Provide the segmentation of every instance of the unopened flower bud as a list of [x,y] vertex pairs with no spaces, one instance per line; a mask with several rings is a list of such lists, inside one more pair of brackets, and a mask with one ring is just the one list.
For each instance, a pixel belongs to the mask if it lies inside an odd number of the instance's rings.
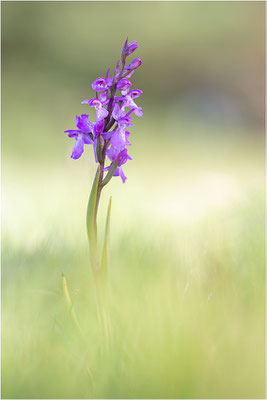
[[106,79],[110,78],[109,77],[110,72],[110,68],[108,68],[106,75]]
[[126,70],[133,70],[137,68],[142,64],[142,60],[139,58],[137,58],[135,59],[131,62],[129,66],[125,67]]
[[118,60],[114,70],[114,74],[113,75],[115,81],[117,77],[118,77],[120,68],[120,60]]
[[121,56],[123,60],[125,57],[126,52],[128,45],[128,37],[127,37],[123,47],[122,49]]
[[132,41],[132,42],[128,44],[126,51],[126,57],[133,53],[138,47],[138,45],[136,41]]

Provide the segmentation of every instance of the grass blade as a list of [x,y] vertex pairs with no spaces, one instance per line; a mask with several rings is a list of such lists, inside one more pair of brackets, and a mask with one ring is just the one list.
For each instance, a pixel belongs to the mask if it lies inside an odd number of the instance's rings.
[[70,295],[68,289],[66,278],[62,271],[62,284],[64,296],[70,313],[75,325],[79,331],[82,336],[83,334],[83,333],[77,318]]

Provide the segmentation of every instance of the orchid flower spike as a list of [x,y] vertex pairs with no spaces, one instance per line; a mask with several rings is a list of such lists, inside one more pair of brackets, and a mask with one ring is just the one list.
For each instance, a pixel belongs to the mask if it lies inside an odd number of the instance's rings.
[[[88,100],[84,100],[80,103],[86,104],[90,107],[95,108],[95,113],[96,117],[94,121],[89,121],[89,117],[86,113],[76,117],[76,123],[77,129],[67,130],[68,136],[75,139],[75,142],[71,156],[74,159],[79,159],[84,151],[84,145],[92,145],[94,150],[95,158],[96,162],[100,163],[101,179],[104,180],[104,171],[113,176],[120,176],[124,184],[126,177],[121,167],[131,158],[127,152],[127,147],[131,144],[128,140],[130,133],[127,129],[133,126],[132,119],[133,113],[140,118],[143,114],[142,108],[137,105],[133,99],[137,98],[142,94],[142,90],[133,89],[130,79],[136,69],[141,66],[142,62],[141,58],[136,58],[130,62],[129,66],[125,66],[126,60],[138,47],[137,41],[128,42],[128,37],[123,46],[121,53],[121,60],[118,60],[112,76],[109,67],[105,77],[100,77],[93,81],[91,85],[95,93],[94,97]],[[104,166],[107,159],[111,161],[110,165]],[[122,92],[117,95],[117,91]]]

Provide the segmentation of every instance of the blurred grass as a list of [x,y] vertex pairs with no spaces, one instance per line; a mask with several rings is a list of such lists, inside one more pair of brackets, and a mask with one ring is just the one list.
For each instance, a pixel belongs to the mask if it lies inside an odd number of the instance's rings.
[[[265,349],[264,334],[264,112],[264,3],[254,2],[2,2],[2,215],[2,398],[264,398]],[[133,87],[145,90],[138,103],[144,108],[144,117],[134,121],[129,152],[133,158],[124,169],[129,181],[124,185],[115,177],[103,192],[99,216],[99,237],[103,240],[104,222],[108,200],[112,194],[110,263],[109,268],[109,310],[112,327],[111,345],[107,351],[97,320],[95,287],[90,267],[85,221],[86,207],[95,169],[91,149],[87,147],[83,158],[75,162],[69,158],[73,143],[62,131],[74,127],[74,116],[88,110],[78,103],[92,94],[89,83],[116,62],[122,43],[127,35],[140,43],[137,56],[143,57],[143,65],[133,78]],[[77,315],[85,335],[83,340],[70,319],[61,286],[61,271],[65,274]]]
[[[3,398],[264,398],[264,207],[261,140],[246,143],[243,138],[236,145],[235,160],[225,168],[225,146],[205,158],[185,141],[173,147],[168,153],[156,152],[138,157],[127,169],[129,178],[126,185],[114,180],[104,193],[100,211],[100,238],[103,232],[105,210],[109,194],[113,195],[109,281],[109,306],[112,325],[111,349],[106,351],[97,321],[94,284],[89,265],[89,253],[86,240],[85,217],[87,198],[94,171],[86,158],[75,163],[70,160],[53,172],[45,165],[29,175],[26,165],[3,170],[4,190],[2,289],[2,394]],[[67,276],[69,288],[80,323],[85,333],[86,341],[82,341],[69,316],[61,288],[61,271]],[[171,165],[173,170],[150,171],[155,169],[155,158],[161,159],[161,166]],[[168,164],[169,156],[172,160],[177,150],[185,157],[172,164]],[[148,137],[143,130],[141,137]]]

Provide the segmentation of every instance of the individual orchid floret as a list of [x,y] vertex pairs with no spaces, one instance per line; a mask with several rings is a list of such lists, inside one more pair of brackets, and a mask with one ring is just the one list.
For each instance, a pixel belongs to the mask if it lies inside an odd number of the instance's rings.
[[130,91],[128,90],[122,91],[124,92],[124,96],[116,97],[114,98],[116,102],[121,101],[125,101],[127,99],[133,99],[139,97],[143,92],[143,91],[136,89]]
[[72,153],[71,158],[76,159],[80,158],[82,154],[84,151],[84,144],[93,144],[92,135],[90,135],[93,131],[93,127],[88,118],[90,117],[86,114],[82,114],[80,117],[76,115],[76,125],[78,129],[79,130],[67,130],[63,132],[68,133],[69,138],[70,137],[74,137],[75,138],[75,142]]
[[108,113],[108,112],[104,107],[103,109],[102,103],[100,100],[96,99],[92,99],[90,100],[84,100],[80,103],[84,104],[88,104],[90,107],[94,107],[96,111],[96,122],[98,122],[102,120],[107,117]]
[[[129,143],[127,138],[125,128],[123,127],[119,127],[112,136],[110,142],[111,147],[107,150],[107,154],[110,159],[111,159],[109,155],[112,154],[112,158],[116,159],[119,155],[126,147]],[[113,159],[110,161],[114,161]]]
[[136,69],[142,64],[142,60],[139,58],[134,59],[132,62],[131,62],[129,66],[124,67],[125,70],[132,70]]
[[121,118],[117,121],[119,126],[130,127],[135,126],[132,124],[132,120],[130,116],[130,113],[134,111],[134,109],[130,110],[125,116],[119,117]]
[[[121,152],[119,156],[118,157],[112,148],[107,151],[107,154],[109,158],[112,162],[115,162],[118,158],[118,164],[113,176],[120,176],[122,180],[122,181],[124,184],[127,178],[124,173],[121,167],[124,164],[129,160],[133,160],[132,159],[129,155],[128,156],[127,149],[125,149]],[[111,167],[110,166],[106,168],[107,170]]]
[[132,84],[131,83],[129,80],[124,78],[125,79],[122,79],[118,82],[117,87],[118,90],[124,91],[130,88]]
[[133,110],[131,110],[126,114],[124,110],[117,104],[114,107],[114,109],[112,115],[115,121],[117,122],[118,126],[123,126],[127,127],[129,126],[133,126],[133,123],[132,125],[130,114]]
[[123,106],[123,110],[126,107],[131,107],[129,108],[134,109],[134,113],[139,117],[140,117],[143,115],[142,110],[142,108],[137,106],[133,99],[138,97],[143,93],[141,90],[135,89],[137,90],[128,91],[124,91],[125,95],[119,98],[117,98],[117,101],[122,101],[123,103],[122,108]]
[[108,78],[106,79],[101,77],[96,80],[97,81],[92,82],[92,86],[93,90],[97,92],[99,91],[108,90],[112,84],[112,78]]
[[115,158],[118,156],[121,151],[125,149],[125,147],[130,145],[132,144],[128,141],[129,135],[130,133],[126,131],[126,127],[124,126],[118,126],[118,127],[114,133],[113,134],[110,141],[110,145],[115,156]]

